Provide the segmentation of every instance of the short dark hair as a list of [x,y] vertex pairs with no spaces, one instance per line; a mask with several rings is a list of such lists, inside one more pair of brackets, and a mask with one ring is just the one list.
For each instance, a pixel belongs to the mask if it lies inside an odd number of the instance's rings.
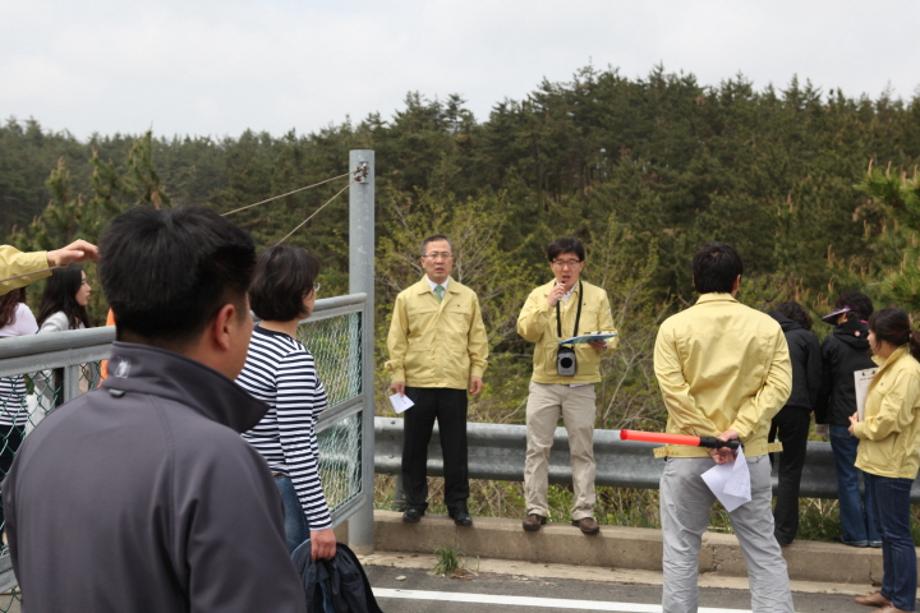
[[249,292],[251,309],[260,319],[272,321],[289,321],[304,316],[303,300],[313,289],[320,267],[319,261],[304,249],[300,247],[282,245],[272,247],[262,252],[258,258],[253,282]]
[[859,317],[863,321],[868,320],[873,313],[873,304],[870,298],[861,292],[855,291],[848,291],[841,294],[834,305],[835,309],[839,309],[847,307]]
[[450,240],[446,235],[442,234],[436,234],[427,237],[422,241],[421,246],[420,255],[425,255],[426,249],[428,244],[432,242],[439,241],[446,241],[453,253],[453,246]]
[[112,220],[101,241],[99,271],[104,292],[115,315],[118,338],[139,337],[148,344],[169,346],[191,340],[199,335],[224,304],[233,303],[241,307],[241,315],[249,314],[243,309],[255,262],[255,247],[249,234],[211,210],[198,206],[161,210],[137,206]]
[[546,247],[547,260],[551,262],[559,255],[565,253],[575,253],[578,257],[579,261],[583,261],[586,258],[584,245],[577,239],[573,237],[563,237],[555,240]]
[[778,304],[771,310],[771,314],[777,313],[789,319],[798,323],[804,328],[808,330],[812,330],[812,319],[805,309],[798,303],[794,301],[789,301]]
[[695,254],[692,264],[693,280],[696,291],[700,293],[727,293],[731,292],[735,279],[743,273],[743,265],[740,257],[733,247],[725,243],[713,242],[704,246]]
[[40,327],[53,313],[63,312],[67,318],[68,326],[72,329],[78,328],[81,324],[85,327],[90,327],[90,321],[85,306],[79,304],[76,299],[76,295],[81,288],[83,281],[83,268],[78,264],[71,264],[65,267],[54,269],[45,287],[42,295],[38,313],[37,322]]
[[900,308],[884,308],[874,313],[869,317],[868,324],[869,330],[874,333],[877,340],[887,341],[896,347],[900,347],[909,343],[911,354],[920,361],[920,334],[912,330],[909,314]]

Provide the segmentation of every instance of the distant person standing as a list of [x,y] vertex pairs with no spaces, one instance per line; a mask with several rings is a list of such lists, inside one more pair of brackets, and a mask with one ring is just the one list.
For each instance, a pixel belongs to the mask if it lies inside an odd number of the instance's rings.
[[[85,272],[79,264],[72,264],[66,267],[54,269],[46,284],[40,303],[37,320],[39,327],[38,334],[55,333],[70,330],[87,328],[91,326],[87,308],[92,290]],[[62,371],[58,369],[53,371],[47,370],[37,375],[36,383],[43,398],[42,412],[36,411],[35,421],[40,420],[52,408],[61,404],[64,396]],[[87,369],[81,382],[82,391],[86,391],[95,385],[95,364],[85,366]]]
[[819,338],[811,331],[811,316],[795,301],[781,303],[768,312],[781,326],[789,348],[792,371],[792,392],[786,404],[772,420],[768,439],[771,443],[778,437],[783,447],[778,459],[778,485],[774,513],[774,532],[777,540],[781,546],[790,545],[796,537],[799,523],[799,494],[801,477],[806,458],[808,437],[812,412],[816,404],[822,376]]
[[86,308],[92,292],[92,288],[82,267],[76,264],[72,264],[66,267],[53,270],[42,295],[37,319],[40,333],[55,332],[90,327],[90,321]]
[[872,492],[866,488],[865,494],[860,492],[861,471],[855,466],[858,442],[849,432],[849,418],[857,409],[854,376],[855,371],[877,367],[870,357],[868,320],[874,310],[871,300],[861,292],[847,292],[838,297],[833,311],[821,319],[835,327],[822,343],[822,383],[816,407],[816,423],[828,425],[837,479],[841,529],[840,542],[855,547],[881,547],[881,540]]
[[[9,471],[16,453],[25,435],[25,430],[29,417],[26,399],[27,389],[24,377],[20,375],[0,377],[0,446],[0,481],[4,478]],[[0,296],[0,343],[3,338],[34,335],[38,328],[35,318],[25,302],[26,296],[23,287]],[[0,529],[4,523],[2,508],[0,504]]]
[[616,333],[606,290],[581,279],[586,256],[583,244],[575,238],[560,238],[547,245],[546,256],[553,279],[533,290],[526,300],[517,320],[517,332],[525,340],[533,344],[533,368],[526,409],[527,439],[524,474],[526,514],[521,526],[528,532],[539,531],[549,515],[548,494],[549,459],[556,427],[561,416],[568,435],[574,495],[570,522],[587,535],[596,535],[601,528],[594,517],[596,465],[593,450],[593,437],[596,415],[595,384],[601,380],[600,364],[603,353],[618,346],[618,337],[571,345],[559,345],[560,340],[593,332]]
[[[767,436],[772,418],[788,400],[793,382],[788,347],[779,324],[765,314],[745,306],[736,300],[743,270],[742,261],[733,247],[723,243],[711,243],[698,250],[692,264],[694,286],[700,295],[696,304],[664,320],[658,332],[654,352],[654,369],[668,414],[667,432],[742,441],[750,479],[751,500],[728,513],[746,560],[753,613],[793,613],[793,605],[785,560],[775,538],[771,508],[772,491]],[[660,507],[663,548],[663,587],[662,606],[664,613],[690,613],[698,610],[698,564],[702,535],[708,526],[710,510],[717,499],[700,476],[715,465],[736,462],[734,452],[728,448],[707,450],[688,446],[667,446],[656,450],[656,456],[667,457],[660,484]]]
[[879,607],[877,611],[884,613],[903,613],[915,610],[917,595],[917,568],[916,551],[910,527],[911,517],[910,491],[920,467],[920,341],[920,333],[912,330],[908,314],[901,309],[887,308],[873,314],[868,321],[870,348],[882,364],[870,384],[866,400],[863,421],[856,412],[850,416],[850,433],[859,440],[856,466],[864,472],[867,489],[871,492],[880,524],[882,541],[883,574],[881,590],[855,598],[859,604]]
[[468,509],[467,391],[474,396],[482,390],[488,352],[487,336],[476,293],[451,277],[454,260],[453,246],[445,235],[437,234],[422,241],[420,262],[425,274],[423,278],[399,293],[395,301],[387,342],[389,357],[387,366],[391,379],[390,390],[409,397],[415,405],[404,413],[403,449],[401,478],[406,500],[403,522],[417,523],[427,510],[427,450],[434,423],[437,419],[444,464],[444,501],[450,517],[460,526],[471,526],[473,522]]

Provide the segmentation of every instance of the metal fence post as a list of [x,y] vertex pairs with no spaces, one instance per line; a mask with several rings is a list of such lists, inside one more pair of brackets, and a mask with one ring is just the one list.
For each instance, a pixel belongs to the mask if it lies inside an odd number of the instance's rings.
[[375,195],[375,158],[373,150],[351,150],[349,156],[350,183],[349,196],[349,293],[363,292],[367,296],[361,319],[361,373],[362,381],[361,390],[364,400],[361,429],[362,439],[361,474],[363,503],[348,522],[348,540],[353,549],[362,553],[370,553],[374,546],[373,508],[374,498],[374,427],[375,405],[374,380],[374,313]]

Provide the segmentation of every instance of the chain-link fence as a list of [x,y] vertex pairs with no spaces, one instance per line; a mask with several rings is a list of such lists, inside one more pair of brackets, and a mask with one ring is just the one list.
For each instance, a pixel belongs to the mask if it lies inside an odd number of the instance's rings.
[[[11,466],[17,450],[22,442],[43,418],[73,395],[69,390],[73,388],[83,393],[99,385],[100,360],[23,372],[0,377],[0,480],[5,477]],[[0,503],[0,529],[4,529],[2,546],[0,550],[0,613],[13,613],[20,610],[20,595],[12,573],[5,533],[5,517]]]
[[[373,471],[373,465],[362,469],[362,412],[365,405],[361,387],[363,295],[332,298],[318,301],[313,319],[300,325],[299,336],[315,358],[319,375],[327,391],[330,404],[321,415],[317,426],[320,458],[320,471],[327,500],[336,525],[345,520],[361,501],[363,470]],[[99,386],[101,361],[108,356],[115,331],[110,327],[25,338],[5,339],[0,343],[0,480],[7,475],[20,444],[46,415],[66,401]],[[0,613],[14,613],[20,611],[20,600],[5,538],[0,550]],[[5,523],[0,504],[0,528]]]
[[318,426],[319,468],[326,498],[336,523],[343,519],[350,502],[355,501],[361,492],[361,445],[362,441],[361,418],[361,369],[362,353],[360,312],[327,315],[317,314],[316,319],[302,323],[299,329],[300,339],[314,356],[319,377],[327,392],[329,406],[320,417]]

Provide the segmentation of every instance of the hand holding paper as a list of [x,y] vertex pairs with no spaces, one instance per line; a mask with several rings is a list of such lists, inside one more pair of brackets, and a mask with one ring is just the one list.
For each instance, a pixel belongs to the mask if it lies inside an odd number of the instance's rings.
[[389,398],[392,408],[398,415],[403,413],[414,405],[413,401],[407,396],[397,393],[393,393]]
[[730,512],[742,505],[751,501],[751,486],[749,469],[742,448],[739,448],[734,462],[717,465],[705,472],[700,476],[726,510]]

